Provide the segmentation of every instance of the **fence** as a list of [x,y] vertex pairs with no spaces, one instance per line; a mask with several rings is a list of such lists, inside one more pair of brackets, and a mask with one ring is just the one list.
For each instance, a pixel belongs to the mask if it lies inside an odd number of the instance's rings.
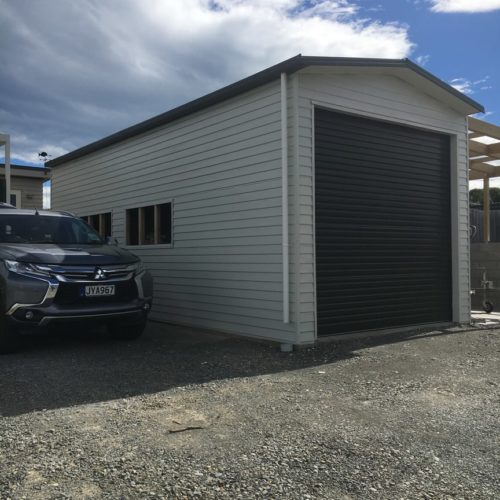
[[[472,234],[471,241],[475,243],[482,242],[484,241],[483,234],[483,209],[479,206],[472,206],[470,209],[470,224],[472,227]],[[495,203],[490,205],[490,242],[500,242],[500,203]]]

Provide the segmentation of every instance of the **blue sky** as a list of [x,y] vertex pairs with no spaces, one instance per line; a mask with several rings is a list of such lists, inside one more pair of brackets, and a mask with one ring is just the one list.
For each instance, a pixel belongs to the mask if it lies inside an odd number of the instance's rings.
[[37,165],[40,150],[55,157],[214,90],[299,53],[306,55],[403,58],[408,57],[439,77],[455,86],[486,107],[488,121],[500,124],[500,0],[121,0],[80,0],[76,2],[56,2],[52,0],[0,0],[0,78],[2,89],[0,104],[0,132],[11,134],[13,163]]
[[[409,58],[420,63],[428,70],[448,82],[463,79],[455,82],[458,88],[462,88],[474,99],[484,105],[488,113],[487,120],[500,125],[500,2],[496,2],[498,10],[483,12],[434,12],[429,9],[429,2],[409,0],[389,0],[381,1],[364,0],[363,5],[368,8],[380,5],[381,9],[377,14],[383,22],[394,21],[406,23],[408,27],[408,37],[417,46]],[[480,4],[480,0],[469,0],[469,5]]]

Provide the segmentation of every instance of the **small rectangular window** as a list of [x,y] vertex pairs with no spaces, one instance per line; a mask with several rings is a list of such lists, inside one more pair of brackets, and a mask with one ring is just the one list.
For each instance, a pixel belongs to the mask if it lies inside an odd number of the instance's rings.
[[154,205],[126,210],[127,232],[127,245],[133,245],[172,244],[172,202],[157,205]]
[[83,216],[80,218],[92,227],[103,237],[111,236],[112,228],[112,212],[106,212],[108,213],[95,214],[88,216]]
[[131,209],[127,210],[127,245],[139,245],[139,208],[134,208],[136,209]]
[[98,232],[100,232],[100,217],[97,213],[97,215],[94,215],[90,216],[90,225]]
[[148,206],[141,209],[142,214],[143,232],[143,236],[141,240],[142,244],[150,245],[155,243],[155,206]]
[[111,212],[107,212],[107,213],[102,214],[102,221],[103,221],[101,229],[102,229],[102,236],[106,237],[111,236],[112,236],[112,219]]
[[163,244],[171,244],[172,240],[172,207],[171,203],[165,203],[157,206],[158,210],[158,216],[159,220],[158,225],[159,232],[158,237],[158,243]]

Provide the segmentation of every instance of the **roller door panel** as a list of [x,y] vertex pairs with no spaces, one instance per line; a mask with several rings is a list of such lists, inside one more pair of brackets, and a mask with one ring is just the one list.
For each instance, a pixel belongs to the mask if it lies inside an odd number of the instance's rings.
[[340,334],[366,330],[451,321],[450,144],[448,136],[385,122],[319,109],[315,109],[315,192],[317,313],[318,335]]

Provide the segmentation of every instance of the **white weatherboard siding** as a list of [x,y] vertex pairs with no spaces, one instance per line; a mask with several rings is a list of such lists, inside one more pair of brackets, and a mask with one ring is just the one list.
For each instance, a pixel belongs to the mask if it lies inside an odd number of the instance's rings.
[[[314,148],[313,114],[314,105],[335,110],[445,133],[452,137],[452,187],[452,210],[453,288],[453,320],[460,323],[470,322],[469,269],[469,239],[467,125],[466,118],[430,96],[395,76],[374,72],[334,69],[310,68],[298,73],[299,103],[299,141],[300,241],[300,258],[302,266],[306,266],[314,252],[314,238],[310,231],[314,226],[314,187],[313,182]],[[301,289],[300,308],[305,315],[315,311],[314,297],[304,283]],[[307,339],[311,333],[304,326],[301,335]],[[306,280],[310,277],[307,271],[301,279]]]
[[290,324],[283,324],[282,273],[281,146],[280,81],[269,84],[161,127],[54,168],[52,178],[52,207],[56,210],[69,210],[81,216],[112,211],[113,234],[121,244],[125,243],[125,209],[173,201],[173,245],[136,246],[128,248],[142,258],[154,275],[155,293],[152,319],[296,343],[294,300],[291,292]]
[[11,176],[11,190],[17,191],[21,191],[21,208],[32,208],[43,209],[43,185],[44,179],[15,176]]

